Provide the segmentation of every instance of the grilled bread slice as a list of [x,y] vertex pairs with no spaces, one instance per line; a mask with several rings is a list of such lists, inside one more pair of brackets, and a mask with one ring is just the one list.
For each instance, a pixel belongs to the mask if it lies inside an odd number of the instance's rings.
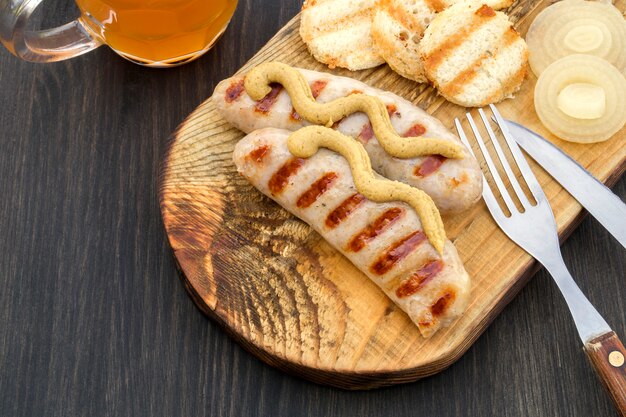
[[[419,44],[426,28],[437,13],[460,1],[458,0],[380,0],[379,5],[372,24],[372,40],[375,50],[389,65],[395,71],[404,77],[419,82],[427,82],[419,52]],[[509,7],[513,0],[486,0],[483,2],[495,9]]]
[[381,0],[372,24],[372,41],[376,52],[381,55],[393,70],[406,78],[419,82],[427,82],[419,55],[419,43],[426,28],[435,15],[435,10],[429,0]]
[[501,10],[507,8],[513,4],[513,0],[456,0],[432,0],[435,4],[436,12],[440,12],[450,7],[455,4],[462,2],[472,2],[476,3],[485,4],[495,10]]
[[377,0],[306,0],[303,5],[301,15],[300,34],[309,51],[317,60],[326,64],[331,68],[338,67],[346,68],[353,71],[375,67],[384,63],[382,57],[374,51],[371,36],[372,19],[375,11]]
[[488,6],[477,3],[458,3],[438,14],[429,25],[420,44],[420,52],[426,75],[447,100],[466,107],[478,107],[497,102],[509,97],[518,90],[526,74],[528,55],[526,43],[513,28],[505,13],[496,12]]

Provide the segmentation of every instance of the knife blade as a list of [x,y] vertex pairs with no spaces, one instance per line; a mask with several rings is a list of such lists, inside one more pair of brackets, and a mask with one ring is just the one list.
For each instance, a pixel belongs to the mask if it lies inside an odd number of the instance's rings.
[[599,181],[567,154],[538,134],[517,123],[510,120],[504,119],[506,126],[518,144],[561,185],[594,217],[626,248],[626,204],[607,187]]

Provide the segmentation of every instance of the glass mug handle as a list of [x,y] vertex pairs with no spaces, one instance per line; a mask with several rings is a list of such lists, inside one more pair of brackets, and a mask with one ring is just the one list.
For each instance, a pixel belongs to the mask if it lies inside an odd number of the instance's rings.
[[0,40],[9,51],[24,60],[34,62],[52,62],[67,59],[84,54],[103,44],[93,37],[90,33],[78,19],[67,24],[56,28],[38,31],[25,30],[28,20],[32,13],[42,0],[0,0]]

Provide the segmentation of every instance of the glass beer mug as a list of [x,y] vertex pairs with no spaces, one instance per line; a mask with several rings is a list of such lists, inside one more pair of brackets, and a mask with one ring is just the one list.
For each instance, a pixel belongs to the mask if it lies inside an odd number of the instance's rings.
[[210,49],[226,28],[236,8],[237,0],[75,0],[81,12],[79,19],[58,28],[36,31],[26,30],[28,19],[41,0],[0,0],[0,39],[7,49],[22,59],[35,62],[49,62],[62,60],[83,54],[103,44],[107,45],[120,55],[133,62],[152,67],[166,67],[183,64],[197,58]]

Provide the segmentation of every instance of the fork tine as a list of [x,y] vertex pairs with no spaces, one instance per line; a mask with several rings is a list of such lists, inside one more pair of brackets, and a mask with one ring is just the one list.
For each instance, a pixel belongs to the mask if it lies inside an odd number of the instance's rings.
[[513,138],[504,120],[496,107],[492,104],[489,104],[498,125],[515,160],[525,181],[530,189],[533,196],[537,203],[540,203],[540,200],[547,201],[545,194],[528,164],[519,147]]
[[518,211],[507,190],[497,170],[482,138],[470,113],[466,113],[466,116],[483,155],[496,185],[510,213],[512,214]]
[[[473,150],[458,118],[455,118],[454,121],[456,129],[462,142],[467,148],[472,156],[476,159],[476,156]],[[481,176],[483,180],[483,185],[484,185],[483,189],[485,189],[485,187],[488,187],[488,183],[484,174],[481,169]]]
[[493,144],[499,159],[510,182],[518,198],[525,209],[529,209],[531,205],[517,180],[516,176],[513,172],[509,163],[499,143],[483,110],[484,109],[479,109],[479,114],[484,124],[488,134]]
[[472,156],[476,157],[476,156],[468,140],[464,131],[458,118],[455,118],[454,120],[457,131],[462,142],[468,149]]
[[[483,182],[483,191],[482,195],[489,210],[498,223],[505,220],[506,218],[502,210],[497,202],[497,200],[493,192],[484,175],[481,169],[481,174]],[[462,142],[468,149],[471,154],[475,157],[474,153],[463,129],[458,118],[455,118],[455,125],[460,138]]]

